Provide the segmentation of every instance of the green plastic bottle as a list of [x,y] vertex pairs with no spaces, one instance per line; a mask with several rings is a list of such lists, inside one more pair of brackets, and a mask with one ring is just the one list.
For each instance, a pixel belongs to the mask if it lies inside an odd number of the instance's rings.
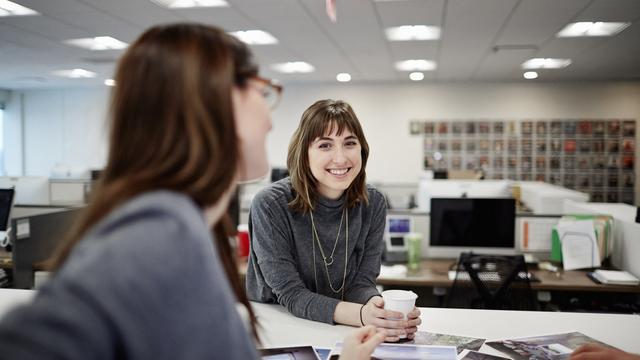
[[421,258],[421,249],[422,235],[419,233],[409,233],[405,235],[405,243],[407,244],[408,256],[407,255],[408,262],[408,266],[409,270],[415,271],[420,268]]

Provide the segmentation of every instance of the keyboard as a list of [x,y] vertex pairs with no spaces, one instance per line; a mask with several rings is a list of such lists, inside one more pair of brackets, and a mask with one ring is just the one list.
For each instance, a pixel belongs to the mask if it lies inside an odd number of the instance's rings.
[[[490,281],[497,282],[501,281],[499,274],[496,272],[487,271],[489,272],[479,272],[478,277],[483,281]],[[529,280],[534,282],[539,281],[532,273],[518,272],[518,280],[523,281],[528,278]],[[462,280],[469,281],[470,277],[468,273],[464,271],[459,271],[457,275],[458,280]],[[449,280],[456,280],[456,272],[457,271],[453,270],[448,271],[448,276]]]

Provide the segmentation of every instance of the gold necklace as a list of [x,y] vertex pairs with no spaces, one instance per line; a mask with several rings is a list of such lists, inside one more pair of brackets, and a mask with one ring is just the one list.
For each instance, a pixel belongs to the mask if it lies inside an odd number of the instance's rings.
[[[345,210],[343,210],[340,223],[337,234],[332,251],[329,257],[326,257],[322,248],[317,231],[315,227],[313,216],[311,211],[310,213],[312,224],[313,235],[317,239],[319,248],[325,265],[329,266],[333,264],[334,260],[334,254],[338,243],[342,225],[345,214]],[[327,261],[328,258],[331,261]]]
[[[316,292],[318,290],[317,274],[315,256],[315,242],[317,242],[322,256],[328,282],[331,289],[334,293],[338,293],[342,292],[341,298],[344,300],[344,290],[346,279],[346,273],[348,257],[348,240],[349,236],[348,213],[345,207],[343,211],[343,215],[341,218],[341,223],[338,232],[338,236],[336,239],[332,253],[330,257],[331,261],[328,263],[324,254],[316,229],[312,212],[310,210],[310,214],[312,226],[312,249],[314,272],[314,277],[316,288]],[[328,268],[333,262],[333,251],[335,251],[336,245],[338,240],[343,217],[346,218],[345,253],[345,260],[343,274],[342,285],[337,289],[334,288],[330,276]]]

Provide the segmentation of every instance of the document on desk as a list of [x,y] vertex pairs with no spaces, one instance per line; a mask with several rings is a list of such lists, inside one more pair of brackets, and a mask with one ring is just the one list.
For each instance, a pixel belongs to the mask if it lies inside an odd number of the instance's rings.
[[605,347],[612,347],[606,344],[579,332],[566,333],[537,336],[522,338],[492,341],[485,344],[504,354],[515,360],[527,360],[531,359],[552,360],[568,359],[573,351],[582,345],[588,343],[593,343]]
[[[440,346],[422,345],[400,344],[383,343],[377,346],[371,356],[372,358],[384,360],[457,360],[457,352],[455,346]],[[337,360],[341,353],[343,344],[340,342],[335,344],[328,359],[333,360]]]
[[598,267],[600,266],[600,258],[593,220],[576,220],[578,221],[558,222],[557,229],[561,244],[563,265],[564,270],[569,270]]
[[551,251],[551,236],[553,227],[558,223],[558,218],[535,218],[531,217],[529,218],[519,218],[519,227],[521,232],[520,237],[520,246],[523,251]]
[[413,340],[404,344],[426,345],[447,346],[455,346],[458,354],[460,354],[464,349],[473,350],[479,350],[487,339],[466,337],[448,334],[434,333],[423,331],[417,331]]

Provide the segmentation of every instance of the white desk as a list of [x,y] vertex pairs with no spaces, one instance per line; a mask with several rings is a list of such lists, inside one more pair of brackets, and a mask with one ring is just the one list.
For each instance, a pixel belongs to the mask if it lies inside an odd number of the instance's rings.
[[0,318],[14,307],[21,304],[31,301],[36,291],[30,290],[8,289],[0,288]]
[[[632,315],[567,313],[504,311],[427,308],[422,308],[422,324],[419,330],[482,338],[490,340],[511,338],[578,331],[603,342],[631,352],[640,353],[640,342],[637,335],[640,330],[640,315]],[[282,306],[253,303],[259,322],[263,328],[261,332],[264,347],[278,347],[310,344],[319,347],[331,347],[334,343],[343,339],[353,328],[340,325],[334,326],[297,318],[289,314]],[[27,290],[0,289],[0,317],[15,305],[29,301],[36,292]],[[488,346],[483,346],[482,351],[487,353],[500,354]]]
[[[578,331],[603,342],[627,351],[640,353],[640,343],[637,336],[640,331],[640,315],[600,314],[543,312],[478,310],[431,308],[421,308],[423,323],[418,330],[494,340]],[[262,332],[262,340],[265,347],[279,347],[311,344],[318,347],[332,347],[334,343],[343,339],[353,328],[345,326],[334,326],[297,318],[288,314],[282,306],[252,303],[260,323],[266,331]],[[485,345],[480,351],[497,355],[505,355]]]

